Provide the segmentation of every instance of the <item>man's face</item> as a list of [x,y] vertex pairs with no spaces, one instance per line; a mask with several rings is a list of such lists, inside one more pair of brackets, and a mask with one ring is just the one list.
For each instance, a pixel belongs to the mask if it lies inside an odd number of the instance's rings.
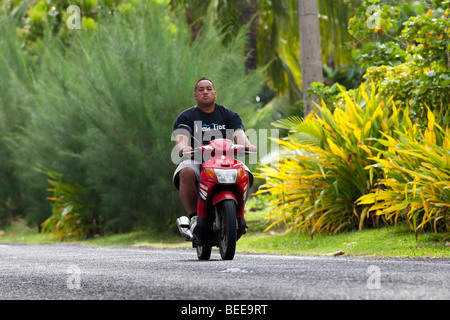
[[216,92],[211,82],[207,80],[201,80],[197,85],[197,87],[194,94],[198,105],[202,105],[202,106],[214,104],[216,99]]

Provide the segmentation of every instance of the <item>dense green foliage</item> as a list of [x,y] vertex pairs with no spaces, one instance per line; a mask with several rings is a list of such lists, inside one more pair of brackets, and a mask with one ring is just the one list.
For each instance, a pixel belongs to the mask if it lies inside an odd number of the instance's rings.
[[[367,50],[366,54],[360,54],[357,61],[367,69],[366,78],[375,81],[385,96],[393,96],[396,102],[409,106],[415,118],[424,118],[427,106],[441,115],[441,121],[445,117],[450,103],[450,17],[449,1],[435,1],[434,6],[426,12],[424,7],[417,8],[419,14],[411,17],[403,23],[403,28],[400,35],[394,38],[395,42],[391,41],[384,43],[376,42]],[[380,0],[367,0],[351,21],[349,31],[357,38],[362,37],[363,32],[372,34],[385,33],[399,29],[398,22],[400,18],[400,8],[386,5],[382,6],[375,6]],[[373,14],[369,15],[371,7],[377,8]],[[372,18],[377,14],[376,19]]]
[[0,49],[0,142],[0,224],[7,223],[14,216],[20,214],[24,206],[21,196],[20,185],[17,181],[16,176],[14,160],[12,158],[13,150],[16,146],[15,142],[15,138],[20,128],[25,124],[28,119],[28,114],[24,109],[31,101],[30,94],[33,90],[32,85],[32,79],[30,71],[30,63],[26,56],[21,53],[19,40],[9,31],[14,29],[14,25],[11,21],[5,20],[0,20],[0,32],[1,36]]
[[[434,1],[433,8],[425,11],[422,5],[418,15],[408,18],[403,24],[401,35],[389,37],[389,41],[377,41],[359,51],[356,59],[367,71],[365,75],[367,83],[354,90],[347,91],[336,85],[328,87],[321,84],[315,84],[311,91],[323,98],[323,104],[317,108],[317,116],[304,119],[288,119],[275,124],[290,130],[289,136],[279,144],[286,149],[278,161],[261,169],[261,175],[267,182],[259,192],[269,192],[278,197],[273,203],[276,207],[272,214],[277,223],[286,221],[296,228],[310,232],[331,232],[376,226],[382,223],[395,223],[399,220],[405,219],[416,233],[420,230],[448,231],[450,227],[449,196],[450,151],[449,146],[450,108],[450,14],[449,1]],[[397,31],[401,9],[388,5],[380,5],[380,0],[366,0],[349,23],[349,31],[357,38]]]
[[[178,113],[194,104],[193,89],[195,83],[203,74],[214,79],[218,93],[218,102],[235,110],[245,116],[255,109],[255,97],[262,84],[259,72],[245,73],[244,65],[245,29],[241,29],[232,40],[224,44],[221,34],[213,25],[205,28],[193,43],[190,38],[188,25],[178,13],[170,13],[168,6],[157,1],[150,1],[130,7],[116,15],[100,14],[96,29],[75,31],[69,45],[51,32],[45,33],[42,39],[42,49],[32,58],[33,63],[25,69],[24,63],[26,56],[19,51],[20,40],[15,40],[15,27],[3,28],[0,39],[8,37],[15,42],[12,47],[17,53],[7,57],[2,49],[0,56],[8,68],[5,72],[13,81],[1,79],[0,85],[8,90],[8,97],[0,90],[0,110],[24,111],[15,121],[20,121],[7,142],[5,135],[1,143],[8,143],[6,168],[4,176],[14,171],[14,180],[8,185],[1,185],[6,191],[13,182],[19,186],[21,192],[12,192],[9,200],[2,197],[2,206],[22,205],[28,219],[39,224],[53,214],[44,226],[46,231],[59,235],[63,224],[71,235],[92,235],[96,233],[125,231],[137,226],[165,228],[178,216],[184,213],[176,191],[172,184],[172,176],[175,166],[171,159],[171,153],[174,143],[171,138],[173,124]],[[19,66],[30,73],[21,77]],[[28,201],[13,201],[16,195]],[[87,226],[81,231],[77,231],[78,226]],[[0,40],[0,46],[9,45]]]

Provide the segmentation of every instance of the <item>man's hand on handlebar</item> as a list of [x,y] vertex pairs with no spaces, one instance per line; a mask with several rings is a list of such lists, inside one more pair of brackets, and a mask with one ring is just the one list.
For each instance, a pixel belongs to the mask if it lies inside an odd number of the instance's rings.
[[194,153],[193,154],[194,149],[192,147],[188,146],[180,148],[179,152],[179,156],[182,157],[188,155],[192,158]]
[[256,153],[257,151],[257,147],[253,145],[249,144],[248,143],[245,147],[245,151],[247,151],[251,153]]

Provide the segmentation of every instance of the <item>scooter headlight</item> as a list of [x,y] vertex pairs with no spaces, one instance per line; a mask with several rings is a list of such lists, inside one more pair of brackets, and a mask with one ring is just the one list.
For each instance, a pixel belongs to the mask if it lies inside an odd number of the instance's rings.
[[236,183],[237,178],[238,174],[238,169],[214,169],[217,179],[218,182],[222,184],[232,184]]

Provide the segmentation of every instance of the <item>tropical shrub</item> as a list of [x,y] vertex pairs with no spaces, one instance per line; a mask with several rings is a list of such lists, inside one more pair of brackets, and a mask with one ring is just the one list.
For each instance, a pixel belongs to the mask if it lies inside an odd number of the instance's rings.
[[387,220],[393,220],[396,224],[398,219],[406,219],[415,232],[417,238],[418,231],[427,227],[436,232],[450,230],[450,209],[450,127],[444,129],[436,123],[434,114],[429,109],[427,127],[422,130],[413,125],[397,132],[399,138],[395,139],[387,135],[377,141],[388,149],[384,150],[378,149],[380,155],[370,159],[376,162],[372,167],[382,168],[384,172],[384,177],[378,181],[378,186],[374,192],[363,196],[357,201],[357,205],[371,205],[369,212],[373,212]]
[[[284,222],[290,224],[292,228],[310,232],[332,232],[378,226],[380,222],[395,224],[399,221],[407,221],[416,234],[421,230],[448,231],[450,227],[450,218],[447,211],[450,206],[450,128],[442,129],[432,111],[428,108],[426,128],[422,127],[413,122],[408,107],[399,111],[391,99],[387,105],[372,85],[370,96],[361,91],[362,101],[355,103],[346,92],[341,92],[346,104],[335,109],[333,113],[323,104],[318,108],[319,114],[305,119],[295,118],[278,121],[275,125],[290,129],[290,135],[284,140],[277,141],[285,150],[278,163],[262,167],[260,177],[267,181],[257,193],[269,193],[278,197],[271,204],[276,206],[269,218],[276,219],[271,226]],[[353,98],[358,98],[358,90]]]
[[45,234],[51,234],[52,238],[56,235],[61,242],[66,238],[72,238],[89,237],[98,234],[99,230],[99,222],[95,210],[89,210],[89,199],[85,189],[77,183],[72,183],[65,181],[61,174],[49,170],[44,168],[39,168],[39,170],[49,178],[47,180],[50,186],[47,190],[54,194],[50,197],[46,198],[52,202],[52,214],[42,224],[42,232]]
[[[359,40],[372,34],[372,39],[377,41],[356,52],[356,61],[367,70],[364,82],[359,89],[346,91],[336,84],[330,87],[315,83],[309,91],[322,98],[322,105],[317,107],[317,116],[310,116],[305,119],[289,118],[273,124],[291,131],[287,138],[278,142],[285,149],[278,162],[261,168],[260,177],[266,180],[259,193],[267,192],[279,197],[271,203],[276,206],[270,218],[275,218],[274,225],[283,221],[290,224],[292,228],[310,232],[333,232],[375,226],[381,223],[397,223],[398,219],[407,220],[415,232],[430,227],[435,231],[448,230],[449,148],[448,132],[450,96],[450,47],[449,0],[433,1],[433,9],[408,18],[405,22],[399,39],[397,22],[402,12],[399,8],[388,5],[380,5],[380,0],[365,0],[349,23],[349,31]],[[390,42],[381,42],[387,34]]]
[[381,170],[371,164],[376,163],[371,158],[378,154],[373,148],[382,149],[383,145],[376,138],[382,138],[382,132],[388,133],[409,119],[403,112],[399,112],[391,101],[386,101],[377,94],[374,84],[369,88],[363,87],[352,96],[342,90],[343,99],[332,113],[324,103],[318,108],[318,114],[309,116],[304,120],[295,117],[278,121],[273,125],[290,129],[290,135],[284,140],[277,140],[284,150],[278,162],[262,167],[259,177],[265,179],[265,183],[257,193],[268,193],[279,196],[272,204],[276,206],[271,215],[275,220],[273,225],[283,221],[291,224],[292,228],[310,232],[312,236],[316,232],[337,232],[379,225],[379,217],[368,211],[368,206],[355,204],[359,197],[372,191],[382,176]]

